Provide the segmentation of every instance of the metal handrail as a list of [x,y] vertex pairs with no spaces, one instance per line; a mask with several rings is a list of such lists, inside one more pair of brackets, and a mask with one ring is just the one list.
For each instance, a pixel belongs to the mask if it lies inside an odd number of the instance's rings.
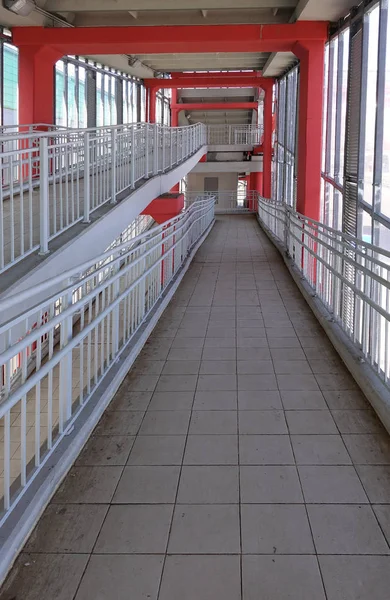
[[355,345],[361,355],[390,390],[390,252],[382,248],[360,240],[300,214],[284,204],[258,198],[258,213],[261,224],[281,243],[303,277],[311,287],[313,292],[331,314],[334,320]]
[[0,140],[0,165],[2,180],[0,195],[0,274],[37,249],[43,254],[47,253],[50,241],[78,222],[89,223],[92,212],[107,203],[115,204],[118,194],[134,189],[138,182],[170,170],[195,153],[206,143],[206,127],[202,124],[173,128],[157,124],[138,123],[89,129],[60,129],[44,132],[40,130],[9,135]]
[[[0,340],[5,340],[4,351],[0,353],[0,372],[2,376],[0,416],[4,424],[4,498],[4,508],[0,524],[4,522],[46,463],[68,430],[80,415],[83,408],[121,354],[130,344],[185,262],[190,251],[211,225],[214,218],[214,198],[206,198],[193,204],[177,217],[95,257],[94,263],[86,263],[63,274],[61,290],[54,292],[53,287],[59,279],[37,285],[30,292],[32,308],[24,312],[22,306],[26,294],[14,295],[14,302],[20,306],[19,314],[1,327]],[[34,449],[27,448],[27,409],[34,405]],[[20,444],[20,471],[11,477],[11,444]],[[20,414],[21,428],[11,428],[11,410]],[[40,408],[47,403],[45,422]],[[27,367],[32,361],[34,368],[32,372]],[[78,384],[75,395],[74,384]]]

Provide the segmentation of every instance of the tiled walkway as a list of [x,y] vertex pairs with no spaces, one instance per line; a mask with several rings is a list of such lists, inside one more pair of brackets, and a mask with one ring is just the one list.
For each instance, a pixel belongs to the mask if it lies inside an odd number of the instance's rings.
[[148,343],[77,462],[40,521],[0,595],[0,600],[386,600],[390,598],[390,441],[299,294],[279,256],[252,217],[220,217]]

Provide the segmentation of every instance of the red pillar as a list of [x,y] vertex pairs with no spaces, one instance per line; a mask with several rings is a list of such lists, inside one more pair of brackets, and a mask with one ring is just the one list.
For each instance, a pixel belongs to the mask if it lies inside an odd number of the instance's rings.
[[325,42],[321,40],[298,42],[294,45],[294,52],[300,60],[300,77],[298,129],[298,157],[297,180],[297,211],[315,220],[319,220],[320,214],[321,170],[322,142],[322,119],[324,72],[324,54]]
[[177,104],[177,89],[172,89],[171,92],[171,126],[173,127],[177,127],[178,125],[178,113],[177,109],[172,108],[172,104],[173,105]]
[[257,191],[260,195],[263,195],[263,172],[251,172],[249,178],[249,190],[253,191]]
[[146,88],[145,101],[145,122],[149,123],[149,114],[150,96],[150,89],[148,88]]
[[154,87],[150,89],[149,108],[149,122],[151,123],[155,123],[156,121],[156,97],[157,91]]
[[273,89],[273,81],[269,81],[263,86],[265,91],[264,102],[264,127],[263,150],[263,194],[265,198],[271,198],[272,192],[272,111]]
[[53,124],[55,120],[54,109],[54,70],[55,62],[61,58],[62,53],[48,46],[38,46],[22,45],[19,49],[19,122],[22,124],[31,124],[38,123]]

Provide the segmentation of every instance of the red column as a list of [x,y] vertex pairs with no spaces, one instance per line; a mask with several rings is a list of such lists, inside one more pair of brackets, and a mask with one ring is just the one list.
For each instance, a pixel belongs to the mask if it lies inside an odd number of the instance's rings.
[[300,86],[299,95],[300,99],[298,121],[298,157],[297,180],[297,211],[315,220],[319,220],[320,214],[321,168],[322,144],[322,117],[324,74],[324,55],[325,41],[318,41],[297,42],[294,46],[294,52],[300,60]]
[[63,55],[49,46],[36,46],[22,45],[19,49],[19,122],[23,124],[44,123],[49,124],[53,124],[55,120],[54,109],[54,69],[55,63]]
[[150,89],[148,88],[146,88],[145,101],[145,122],[149,123],[149,113],[150,95]]
[[265,198],[271,198],[272,192],[272,110],[273,88],[273,80],[263,85],[265,93],[264,102],[264,116],[263,120],[264,124],[263,153],[263,194]]
[[253,191],[257,191],[260,195],[263,195],[263,183],[264,179],[263,172],[251,172],[249,178],[249,189]]
[[149,122],[151,123],[155,123],[156,121],[156,98],[157,90],[156,88],[152,88],[150,89],[149,108]]
[[177,127],[178,125],[178,110],[174,108],[172,108],[172,105],[176,105],[177,103],[177,89],[172,89],[171,92],[171,126],[173,127]]

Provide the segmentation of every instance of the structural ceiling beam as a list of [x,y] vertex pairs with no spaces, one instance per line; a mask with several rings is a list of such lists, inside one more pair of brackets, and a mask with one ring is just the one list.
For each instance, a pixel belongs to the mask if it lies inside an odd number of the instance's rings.
[[[46,10],[54,12],[94,12],[121,11],[178,10],[176,9],[185,10],[216,10],[237,9],[237,0],[181,0],[179,7],[177,0],[115,0],[108,3],[107,0],[48,0],[45,5]],[[241,0],[239,9],[281,9],[286,8],[293,9],[296,5],[296,0]]]
[[279,25],[227,25],[116,27],[47,28],[39,27],[17,27],[13,29],[13,42],[18,46],[25,45],[39,47],[48,45],[63,55],[70,54],[141,54],[219,52],[265,52],[292,51],[297,41],[323,40],[327,38],[328,26],[326,22],[307,22]]
[[267,84],[265,83],[271,79],[257,78],[242,78],[238,77],[234,79],[210,76],[194,79],[190,73],[188,78],[181,78],[176,80],[168,79],[160,79],[156,78],[150,79],[144,79],[144,83],[147,88],[156,89],[188,89],[211,88],[239,88],[246,87],[257,88]]
[[171,110],[203,111],[216,110],[252,110],[258,108],[258,102],[213,102],[211,103],[182,103],[174,105],[171,105]]

